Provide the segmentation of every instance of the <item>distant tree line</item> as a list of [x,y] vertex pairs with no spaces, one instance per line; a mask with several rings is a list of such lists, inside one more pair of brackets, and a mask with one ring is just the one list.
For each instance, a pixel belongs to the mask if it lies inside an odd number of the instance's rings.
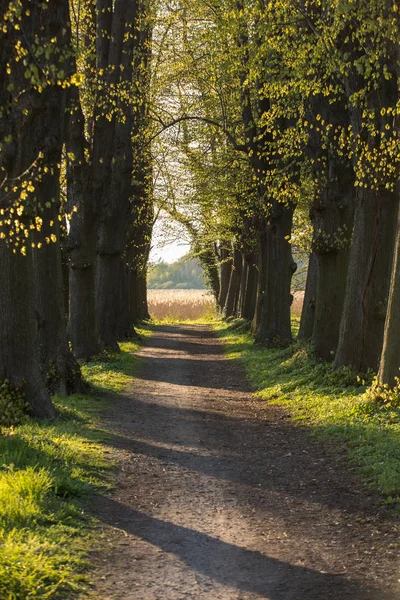
[[206,287],[203,271],[198,261],[189,255],[185,255],[184,257],[170,264],[163,261],[153,264],[149,264],[147,283],[148,289],[205,289]]

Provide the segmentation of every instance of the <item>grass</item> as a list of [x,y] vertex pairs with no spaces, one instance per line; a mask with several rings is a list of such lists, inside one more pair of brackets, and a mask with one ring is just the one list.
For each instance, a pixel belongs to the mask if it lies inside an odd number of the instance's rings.
[[[362,379],[348,367],[334,372],[330,365],[317,360],[309,345],[298,342],[285,349],[266,349],[254,344],[252,336],[241,320],[236,320],[229,323],[219,322],[214,327],[227,346],[226,351],[229,357],[241,361],[245,366],[251,383],[260,397],[273,404],[284,406],[295,420],[299,421],[315,436],[336,442],[337,447],[346,452],[350,461],[369,485],[378,489],[384,497],[384,503],[400,506],[400,406],[377,402],[369,390],[369,382]],[[294,330],[299,325],[295,321]]]
[[189,318],[183,319],[177,313],[167,314],[162,317],[151,317],[151,320],[147,326],[152,327],[159,325],[210,325],[219,319],[218,315],[214,307],[210,309],[206,310],[202,313],[196,318]]
[[107,487],[113,465],[106,451],[107,432],[99,429],[97,423],[108,402],[107,394],[120,392],[129,384],[137,362],[132,353],[138,344],[124,343],[118,355],[104,355],[97,361],[84,365],[82,369],[86,379],[93,385],[93,396],[73,395],[67,398],[54,398],[60,417],[54,421],[40,422],[30,420],[17,427],[0,429],[0,599],[5,600],[19,600],[71,598],[86,585],[86,555],[94,542],[92,535],[94,522],[84,508],[93,493]]

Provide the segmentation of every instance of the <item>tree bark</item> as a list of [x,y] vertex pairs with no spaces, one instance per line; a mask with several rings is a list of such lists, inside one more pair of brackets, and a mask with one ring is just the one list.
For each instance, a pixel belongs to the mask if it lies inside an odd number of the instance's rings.
[[240,283],[240,276],[241,254],[237,249],[233,249],[233,259],[230,280],[225,304],[223,313],[225,318],[228,318],[234,316],[235,305],[235,301],[237,297],[238,292]]
[[[345,300],[340,328],[339,341],[334,364],[336,368],[345,365],[350,365],[363,372],[369,369],[377,371],[381,355],[394,252],[399,201],[398,193],[389,186],[398,181],[398,173],[388,174],[392,165],[387,166],[387,143],[396,142],[397,138],[387,139],[387,127],[393,127],[393,116],[388,109],[395,107],[398,102],[398,46],[386,41],[384,54],[377,53],[378,62],[374,68],[374,86],[370,86],[369,76],[357,69],[356,63],[360,58],[360,53],[365,52],[364,58],[372,48],[358,48],[354,46],[354,38],[346,33],[347,39],[343,42],[342,50],[347,52],[353,65],[344,81],[348,98],[365,95],[366,107],[371,111],[367,122],[360,106],[349,102],[349,114],[354,136],[357,141],[354,145],[353,163],[360,184],[357,188],[354,222],[353,244],[351,249]],[[382,4],[381,8],[384,14],[390,7]],[[356,22],[351,22],[350,27],[357,27]],[[370,45],[370,40],[366,40],[366,45]]]
[[291,234],[294,208],[280,204],[274,203],[271,214],[266,225],[266,255],[262,262],[265,270],[265,289],[261,307],[261,312],[255,341],[269,347],[288,345],[292,341],[290,312],[291,302],[291,282],[292,276],[296,269],[296,264],[293,260],[289,239]]
[[[64,113],[64,92],[56,79],[51,80],[51,75],[39,82],[43,72],[49,71],[49,60],[56,73],[63,72],[68,76],[67,60],[69,36],[68,25],[68,1],[64,1],[45,6],[40,2],[29,2],[29,10],[22,10],[20,27],[3,30],[0,48],[0,60],[3,67],[6,61],[12,65],[7,71],[1,67],[1,108],[7,107],[7,119],[2,119],[0,129],[8,126],[13,140],[0,159],[4,189],[7,193],[8,177],[13,183],[12,193],[0,199],[0,204],[8,210],[23,199],[27,201],[19,206],[18,211],[22,209],[21,223],[25,232],[29,232],[29,238],[22,240],[19,234],[13,237],[11,247],[1,240],[0,345],[0,376],[6,378],[14,385],[24,382],[26,396],[34,415],[41,417],[53,417],[55,412],[42,378],[40,359],[45,363],[44,354],[51,357],[55,365],[68,356],[63,305],[63,289],[58,214],[58,165],[61,155]],[[67,53],[51,54],[50,60],[45,51],[33,61],[28,51],[24,61],[15,61],[14,47],[19,43],[22,49],[36,44],[46,48],[50,46],[65,49]],[[49,245],[45,247],[38,266],[37,260],[40,250],[35,248],[35,270],[32,263],[31,243],[37,241],[30,228],[39,229],[42,220],[42,233],[47,232]],[[52,321],[50,348],[46,347],[48,335],[38,337],[35,321],[35,301],[38,320],[41,324],[44,318]],[[56,388],[67,392],[68,373],[64,373]],[[51,235],[55,236],[56,244],[50,246]],[[11,84],[14,95],[7,96]],[[12,216],[13,228],[17,227],[17,223]]]
[[400,346],[399,342],[400,338],[400,214],[397,222],[396,244],[391,282],[389,294],[389,300],[385,325],[383,346],[378,375],[378,381],[382,384],[388,385],[390,389],[395,386],[399,386],[400,368]]
[[14,254],[12,248],[4,240],[0,240],[0,279],[2,283],[0,287],[0,381],[8,380],[12,387],[18,387],[23,384],[24,393],[32,414],[40,418],[52,418],[56,416],[56,411],[52,403],[41,373],[38,348],[39,348],[34,310],[33,281],[30,249],[25,257],[18,253]]
[[246,291],[248,275],[249,266],[244,253],[242,251],[241,270],[241,276],[239,294],[237,310],[237,316],[243,319],[244,304],[246,295]]
[[258,243],[257,266],[258,273],[256,297],[255,302],[254,314],[251,327],[252,332],[256,334],[258,330],[261,319],[262,308],[265,296],[265,291],[267,283],[267,265],[266,265],[268,250],[268,243],[265,222],[264,225],[260,227],[258,234]]
[[119,341],[132,339],[133,333],[133,327],[131,326],[130,313],[129,282],[129,272],[127,264],[125,262],[124,258],[121,258],[119,262],[118,289],[117,327],[117,337]]
[[[64,292],[58,215],[59,211],[59,177],[56,166],[57,162],[52,164],[51,175],[46,175],[39,188],[42,198],[54,199],[50,208],[45,210],[43,217],[43,225],[41,231],[34,236],[36,244],[41,243],[41,248],[36,247],[33,251],[34,294],[41,367],[45,381],[51,393],[69,394],[86,389],[83,383],[79,366],[69,349],[65,315]],[[56,159],[61,160],[61,145],[60,154]],[[54,241],[48,243],[52,235]]]
[[237,265],[237,281],[236,292],[234,297],[233,308],[233,317],[239,317],[240,315],[239,309],[240,305],[240,299],[242,282],[245,286],[245,282],[243,282],[242,275],[243,264],[241,251],[237,250],[238,256],[236,261]]
[[231,251],[226,243],[222,243],[220,250],[220,291],[218,301],[219,309],[222,313],[225,306],[226,299],[228,292],[230,279],[231,275],[232,265],[232,258]]
[[[79,367],[69,348],[66,327],[61,249],[60,223],[58,218],[60,213],[60,167],[64,133],[67,92],[60,86],[56,86],[47,97],[42,110],[43,146],[43,153],[45,157],[47,170],[37,182],[36,191],[41,203],[41,216],[43,223],[41,230],[35,234],[36,247],[32,254],[35,285],[34,289],[36,314],[40,349],[41,366],[46,383],[52,393],[68,394],[85,389]],[[70,44],[69,3],[65,1],[47,9],[49,13],[48,18],[49,36],[56,22],[59,28],[59,43]],[[66,58],[60,58],[60,62],[68,75],[70,66]]]
[[196,241],[193,245],[194,250],[197,254],[208,284],[210,286],[215,299],[216,305],[218,305],[218,301],[220,294],[220,286],[221,288],[217,259],[217,254],[214,245],[208,244],[204,245],[200,242]]
[[[121,256],[124,249],[126,222],[128,215],[129,201],[132,195],[132,176],[133,156],[131,139],[133,122],[131,106],[122,95],[119,101],[119,107],[124,118],[113,116],[109,126],[105,124],[104,131],[109,131],[110,137],[107,141],[108,149],[105,153],[106,168],[110,172],[103,182],[101,193],[101,205],[98,234],[96,276],[96,315],[100,346],[109,348],[114,351],[118,350],[118,313],[119,269]],[[127,3],[127,0],[117,0],[114,7],[108,65],[110,69],[110,82],[116,84],[120,82],[129,86],[132,78],[134,39],[132,31],[134,24],[136,6],[134,2]]]
[[255,254],[251,254],[246,256],[247,264],[247,276],[242,311],[242,317],[251,322],[254,316],[256,301],[257,292],[258,270],[256,264],[256,258]]
[[333,361],[337,347],[340,323],[345,295],[354,213],[354,177],[350,166],[338,165],[336,160],[331,159],[327,182],[322,190],[321,197],[315,202],[311,212],[311,216],[314,227],[313,250],[317,257],[318,263],[318,273],[312,343],[319,357],[327,361]]
[[366,189],[358,191],[356,199],[355,222],[348,274],[345,300],[340,328],[339,341],[334,364],[335,368],[345,365],[350,365],[363,372],[369,369],[377,370],[383,342],[384,327],[391,274],[398,206],[398,198],[395,193],[387,191],[374,192]]
[[308,268],[306,285],[302,311],[299,331],[298,335],[298,339],[306,340],[310,340],[313,333],[315,310],[318,276],[318,260],[315,253],[311,252],[310,254]]
[[95,304],[95,283],[97,228],[98,217],[96,203],[93,194],[90,164],[87,160],[85,153],[86,146],[84,118],[80,102],[78,88],[72,88],[70,108],[71,114],[69,121],[67,147],[68,154],[67,181],[68,211],[72,214],[66,247],[69,261],[69,334],[75,356],[81,359],[88,360],[100,352],[98,337]]

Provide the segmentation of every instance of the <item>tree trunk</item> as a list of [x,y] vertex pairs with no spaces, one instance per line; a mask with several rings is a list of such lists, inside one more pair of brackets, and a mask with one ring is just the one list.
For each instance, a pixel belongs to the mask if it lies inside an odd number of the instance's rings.
[[[40,185],[40,192],[43,198],[53,198],[54,201],[50,209],[46,210],[43,216],[43,224],[41,232],[35,236],[35,240],[43,245],[40,249],[35,247],[33,254],[34,292],[41,366],[45,381],[51,393],[67,394],[85,390],[81,376],[80,369],[69,348],[67,334],[65,314],[63,277],[62,270],[59,223],[58,218],[59,204],[55,201],[59,193],[59,185],[57,169],[53,164],[53,174],[46,177],[46,185],[43,180]],[[51,236],[55,236],[53,242],[45,243]]]
[[[339,341],[334,366],[350,365],[363,372],[369,369],[377,371],[381,356],[394,253],[399,199],[397,191],[392,191],[390,185],[398,184],[398,174],[392,167],[387,148],[398,141],[398,131],[387,132],[394,126],[393,116],[395,111],[391,112],[398,102],[399,95],[398,84],[398,45],[387,41],[384,54],[377,53],[374,84],[365,98],[367,109],[371,111],[366,121],[360,104],[356,106],[349,101],[349,113],[355,142],[353,158],[354,165],[360,184],[357,188],[354,222],[353,244],[351,249],[344,306],[340,328]],[[364,59],[368,54],[368,49],[354,47],[351,34],[344,45],[354,66],[344,81],[348,98],[362,95],[369,85],[366,75],[356,68],[356,62],[360,60],[360,51],[365,52]],[[371,41],[366,40],[367,47]]]
[[266,266],[268,250],[268,243],[265,223],[259,232],[258,237],[259,238],[258,243],[257,268],[258,270],[257,287],[254,312],[251,328],[252,332],[256,334],[258,330],[261,319],[262,308],[265,296],[267,270]]
[[119,341],[132,339],[133,329],[131,324],[130,313],[129,282],[129,271],[124,259],[122,257],[119,262],[118,289],[118,299],[117,322],[117,338]]
[[226,299],[228,292],[230,279],[231,275],[232,265],[232,259],[231,252],[225,244],[220,248],[220,292],[218,300],[218,305],[221,312],[222,312],[225,306]]
[[138,298],[138,316],[140,321],[147,320],[150,318],[148,309],[147,296],[146,273],[141,272],[138,276],[136,280],[136,291]]
[[294,208],[280,204],[274,203],[273,211],[266,226],[266,256],[263,260],[265,272],[265,289],[258,328],[256,334],[256,342],[271,347],[288,345],[292,341],[290,312],[291,302],[291,282],[292,276],[296,269],[296,264],[293,260],[289,239],[291,234]]
[[[31,194],[24,206],[21,220],[24,224],[25,231],[29,231],[32,223],[35,234],[30,231],[28,242],[16,249],[15,274],[23,278],[21,293],[30,299],[25,301],[28,307],[19,314],[18,304],[14,299],[14,309],[23,329],[13,331],[16,343],[21,343],[33,355],[31,359],[26,358],[27,366],[18,363],[18,352],[13,352],[15,361],[12,370],[7,366],[13,380],[19,376],[26,379],[27,395],[35,414],[42,416],[53,416],[54,412],[47,394],[42,391],[43,378],[34,372],[40,363],[48,382],[49,370],[53,371],[51,389],[65,393],[80,386],[81,381],[79,369],[69,352],[66,333],[59,225],[59,166],[63,141],[63,129],[65,110],[65,91],[58,80],[70,74],[66,55],[69,51],[69,12],[68,1],[64,1],[43,6],[40,2],[29,2],[29,11],[21,12],[21,25],[7,36],[21,37],[20,41],[14,38],[9,58],[11,63],[15,57],[14,47],[19,41],[24,49],[26,46],[62,48],[67,52],[36,55],[33,65],[30,53],[23,62],[16,61],[9,70],[15,104],[9,103],[9,113],[7,121],[14,126],[13,137],[13,156],[8,155],[7,175],[20,185],[25,187],[25,198]],[[19,253],[22,249],[31,259],[32,255],[29,246],[33,243],[41,242],[44,246],[41,250],[36,246],[33,259],[25,261],[25,273],[19,274]],[[26,73],[33,69],[42,77],[42,73],[48,73],[42,89],[38,90],[35,76],[29,82]],[[3,350],[9,352],[15,342],[8,340]],[[10,319],[10,325],[5,328],[17,328],[17,321]],[[35,302],[37,322],[40,327],[38,334],[35,325]],[[14,270],[9,282],[12,289],[14,274]],[[33,388],[37,393],[37,399],[32,397]],[[19,355],[23,356],[25,351],[20,350]],[[5,263],[10,261],[5,254]],[[9,298],[14,295],[10,289]],[[35,326],[35,334],[30,330]],[[7,46],[2,44],[3,52]]]
[[340,329],[339,340],[334,366],[350,365],[363,372],[369,369],[377,370],[382,349],[384,329],[391,274],[398,206],[398,198],[395,193],[387,191],[374,192],[369,190],[359,190],[356,197],[355,224],[348,272],[346,293]]
[[[128,284],[129,306],[130,321],[132,330],[135,325],[142,321],[150,318],[147,301],[147,268],[150,250],[150,244],[153,222],[153,212],[152,187],[145,184],[146,180],[146,172],[143,165],[137,173],[137,178],[141,178],[143,182],[138,188],[136,197],[131,209],[130,222],[126,232],[126,242],[124,255],[128,271]],[[135,331],[132,332],[135,337]]]
[[243,300],[242,317],[251,322],[254,316],[256,302],[257,292],[258,271],[257,267],[255,263],[257,257],[253,254],[246,256],[247,262],[247,275],[244,298]]
[[237,283],[233,306],[233,317],[240,317],[239,308],[240,298],[242,282],[242,271],[243,267],[242,254],[238,249],[237,253],[238,255],[236,260],[237,268]]
[[71,115],[68,126],[68,137],[67,146],[68,156],[67,181],[68,211],[72,214],[66,248],[69,260],[69,334],[75,356],[81,359],[88,360],[100,352],[98,337],[95,306],[95,283],[97,228],[98,219],[96,202],[93,194],[90,167],[85,154],[85,148],[84,119],[77,88],[72,88],[71,93]]
[[318,274],[312,343],[319,357],[327,361],[333,361],[337,347],[340,323],[345,295],[347,274],[354,214],[354,178],[351,167],[340,165],[332,158],[328,174],[328,182],[324,187],[320,198],[315,202],[311,212],[311,216],[314,227],[313,249],[317,257],[318,263]]
[[207,281],[213,293],[217,305],[220,294],[220,279],[217,261],[217,256],[214,245],[209,244],[205,245],[196,241],[193,245],[194,251],[198,253],[198,257]]
[[379,382],[392,388],[399,385],[400,369],[400,346],[399,342],[400,338],[400,215],[399,215],[397,228],[396,243],[388,306],[385,326],[383,346],[378,375]]
[[233,252],[233,260],[231,272],[230,281],[225,304],[223,313],[225,318],[228,318],[234,316],[235,302],[239,288],[240,280],[240,275],[241,255],[238,250],[234,249]]
[[112,255],[110,252],[99,255],[96,271],[96,311],[99,335],[99,343],[101,348],[107,348],[114,352],[119,351],[117,329],[118,316],[117,311],[118,305],[119,277],[119,269],[120,255],[116,253]]
[[[118,279],[120,262],[125,243],[125,234],[130,200],[133,194],[132,181],[133,157],[132,138],[131,140],[133,126],[132,107],[122,95],[118,106],[123,118],[114,116],[112,120],[113,126],[110,138],[107,142],[110,149],[107,153],[107,163],[111,163],[109,167],[110,177],[102,187],[102,197],[98,234],[96,277],[96,315],[100,346],[118,350],[118,301],[119,283]],[[121,71],[120,82],[129,85],[132,77],[133,54],[135,37],[130,34],[135,18],[135,2],[127,4],[126,0],[120,0],[115,3],[109,54],[109,65],[113,66],[113,70]]]
[[244,306],[246,294],[247,281],[248,277],[249,265],[247,261],[244,253],[242,253],[242,258],[241,265],[242,263],[241,272],[241,279],[240,284],[238,304],[237,311],[237,315],[241,318],[243,318]]
[[8,380],[12,387],[18,387],[23,384],[24,393],[33,415],[40,418],[52,418],[56,416],[56,411],[52,403],[41,373],[38,352],[38,342],[34,311],[33,282],[30,250],[27,251],[27,256],[22,256],[19,252],[14,254],[12,248],[5,241],[0,239],[0,305],[0,381]]
[[[35,288],[34,289],[36,314],[40,349],[41,366],[46,383],[52,393],[68,394],[84,390],[80,369],[69,348],[65,316],[66,312],[64,301],[64,287],[62,265],[59,215],[60,211],[60,167],[63,143],[67,93],[61,86],[56,86],[43,107],[42,122],[47,172],[45,172],[37,182],[35,191],[40,199],[42,224],[41,231],[35,233],[36,248],[32,251]],[[68,3],[64,2],[58,10],[57,18],[61,29],[68,21]]]
[[301,317],[298,339],[310,340],[312,336],[314,324],[315,309],[318,277],[318,262],[315,252],[310,253],[308,268],[306,285]]

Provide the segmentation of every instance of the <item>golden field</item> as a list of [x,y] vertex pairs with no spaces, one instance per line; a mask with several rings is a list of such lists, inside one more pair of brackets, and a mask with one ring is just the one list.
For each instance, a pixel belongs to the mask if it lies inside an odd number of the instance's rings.
[[156,320],[167,321],[193,321],[207,318],[212,319],[216,315],[214,298],[209,291],[192,289],[185,290],[181,289],[169,289],[161,290],[151,289],[147,291],[149,312],[152,318]]
[[[149,312],[152,318],[156,320],[173,322],[192,321],[203,319],[213,319],[216,315],[215,302],[213,296],[209,291],[192,289],[188,290],[174,289],[169,289],[159,290],[151,289],[147,291],[148,299]],[[293,293],[294,297],[292,308],[292,315],[300,318],[304,296],[304,291],[298,291]]]

